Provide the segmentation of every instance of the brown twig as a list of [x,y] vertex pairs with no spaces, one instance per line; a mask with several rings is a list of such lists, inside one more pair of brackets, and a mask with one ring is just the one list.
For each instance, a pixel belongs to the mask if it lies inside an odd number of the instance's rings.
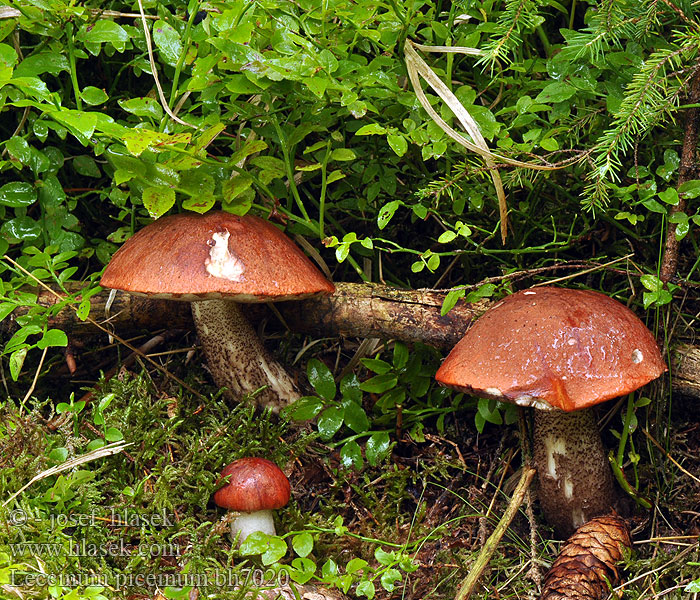
[[[700,123],[700,108],[694,106],[687,109],[685,123],[685,130],[681,156],[678,180],[677,184],[678,188],[685,182],[698,178],[699,168],[696,153]],[[674,214],[685,212],[687,203],[686,199],[681,194],[678,203],[670,207],[665,240],[665,247],[660,270],[660,279],[667,284],[675,275],[677,270],[680,240],[676,237],[677,225],[669,220]],[[696,105],[700,102],[700,63],[696,68],[692,78],[688,95],[688,103]]]

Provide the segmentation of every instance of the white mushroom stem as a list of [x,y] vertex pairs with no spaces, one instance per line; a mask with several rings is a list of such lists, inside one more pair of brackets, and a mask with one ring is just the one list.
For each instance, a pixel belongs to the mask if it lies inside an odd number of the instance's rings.
[[276,532],[272,514],[272,510],[261,510],[253,512],[241,512],[235,517],[231,523],[231,537],[234,542],[237,536],[240,532],[239,543],[240,545],[251,533],[259,531],[271,535],[276,535]]
[[578,527],[593,517],[608,513],[615,503],[615,493],[611,469],[603,447],[593,411],[586,409],[568,413],[558,410],[536,410],[533,453],[538,474],[540,504],[546,519],[562,537],[567,537]]
[[213,378],[218,386],[227,388],[229,395],[239,401],[263,388],[255,397],[255,401],[258,405],[271,409],[276,412],[298,399],[300,395],[292,379],[282,366],[273,359],[264,348],[255,331],[241,312],[239,304],[230,300],[213,299],[192,302],[193,319]]

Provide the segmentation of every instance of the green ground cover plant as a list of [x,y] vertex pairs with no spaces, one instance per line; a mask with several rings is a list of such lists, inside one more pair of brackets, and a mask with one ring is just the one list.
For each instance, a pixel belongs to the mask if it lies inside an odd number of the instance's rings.
[[[315,339],[287,333],[272,317],[263,328],[305,390],[305,397],[280,417],[229,404],[213,387],[191,332],[166,331],[163,351],[150,359],[176,376],[182,385],[105,334],[82,337],[52,322],[61,311],[74,311],[78,321],[103,318],[91,311],[101,270],[122,242],[155,218],[177,211],[251,213],[270,219],[314,252],[336,281],[385,283],[398,288],[442,289],[444,316],[457,304],[493,299],[535,283],[573,276],[563,284],[598,289],[632,306],[670,350],[695,338],[700,182],[691,125],[700,103],[700,14],[688,0],[396,0],[114,1],[4,0],[0,5],[0,314],[2,333],[0,424],[0,597],[57,599],[242,597],[263,583],[321,584],[354,598],[451,598],[507,502],[522,459],[517,434],[526,439],[528,424],[514,408],[449,392],[432,381],[443,352],[398,340]],[[687,598],[699,592],[698,418],[691,401],[660,385],[601,416],[620,482],[628,485],[637,550],[627,563],[629,598]],[[291,474],[294,500],[279,516],[282,534],[231,548],[226,518],[210,501],[221,466],[247,454],[269,457]],[[533,593],[557,546],[528,504],[510,528],[481,584],[480,597],[521,598]],[[505,242],[493,168],[454,139],[430,116],[408,76],[406,42],[439,48],[414,50],[471,116],[489,148],[506,192],[508,232]],[[120,450],[43,478],[3,505],[37,474],[111,448]],[[454,113],[422,82],[430,107],[451,128],[461,130]],[[47,306],[44,284],[61,297]],[[129,338],[138,346],[156,333]],[[475,49],[465,53],[444,52],[445,47]]]

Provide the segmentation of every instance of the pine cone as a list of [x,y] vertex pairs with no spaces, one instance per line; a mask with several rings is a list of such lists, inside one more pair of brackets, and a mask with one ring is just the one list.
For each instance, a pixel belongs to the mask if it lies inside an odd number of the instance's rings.
[[631,540],[629,530],[624,520],[613,514],[592,519],[578,528],[563,546],[559,555],[545,577],[540,600],[604,600],[608,595],[611,587],[619,584],[620,578],[616,563],[622,559],[625,548],[631,549]]

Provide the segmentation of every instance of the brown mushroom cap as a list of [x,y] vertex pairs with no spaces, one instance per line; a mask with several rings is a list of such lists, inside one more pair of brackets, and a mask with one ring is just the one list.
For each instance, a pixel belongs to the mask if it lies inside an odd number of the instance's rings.
[[277,465],[267,459],[249,457],[237,460],[226,466],[222,471],[220,479],[229,476],[228,483],[214,493],[214,502],[219,506],[232,510],[247,512],[253,512],[261,510],[274,510],[285,506],[289,501],[291,492],[288,479]]
[[106,269],[100,282],[102,286],[131,292],[185,300],[208,299],[225,297],[240,302],[259,302],[302,298],[319,293],[333,293],[334,287],[318,270],[306,256],[285,234],[268,222],[252,215],[238,216],[218,211],[212,211],[205,214],[185,213],[161,218],[136,233],[116,252]]
[[437,381],[447,386],[480,396],[491,397],[521,405],[534,405],[540,408],[557,408],[567,411],[578,410],[629,393],[661,375],[667,369],[653,335],[631,310],[620,303],[599,292],[550,287],[539,287],[513,294],[497,304],[478,319],[447,357],[436,374]]

